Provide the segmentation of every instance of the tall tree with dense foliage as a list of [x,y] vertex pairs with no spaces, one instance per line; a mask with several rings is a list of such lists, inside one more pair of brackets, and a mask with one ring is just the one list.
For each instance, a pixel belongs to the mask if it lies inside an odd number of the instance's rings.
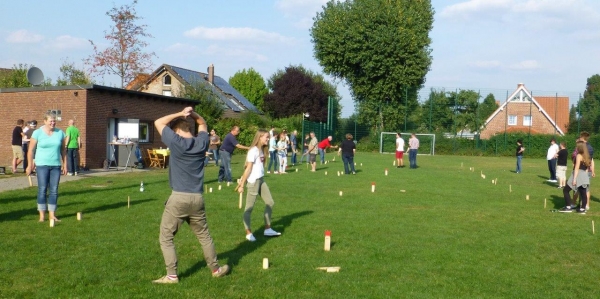
[[84,70],[77,68],[73,62],[64,61],[60,68],[61,75],[58,77],[56,85],[58,86],[73,85],[81,85],[92,84],[93,82],[90,77],[86,74]]
[[265,97],[264,111],[276,118],[287,117],[302,114],[308,112],[310,121],[327,122],[328,106],[328,97],[332,96],[334,105],[333,110],[334,121],[339,118],[341,107],[339,104],[341,98],[338,93],[336,87],[325,79],[321,74],[317,74],[301,66],[289,66],[282,70],[278,70],[268,79],[267,84],[270,91]]
[[263,109],[264,103],[264,97],[269,91],[262,76],[258,72],[252,68],[247,69],[249,70],[244,69],[241,71],[236,72],[233,76],[229,78],[229,84],[242,94],[245,97],[255,106],[260,109]]
[[[580,131],[587,131],[591,133],[598,133],[600,129],[600,75],[596,74],[587,79],[586,90],[584,91],[583,98],[577,103],[577,110],[580,114],[578,119],[579,123],[578,128],[579,126]],[[577,126],[573,127],[577,129]]]
[[207,123],[212,126],[220,120],[224,112],[224,104],[212,90],[207,86],[198,83],[198,84],[184,86],[183,91],[176,96],[198,101],[200,103],[195,108],[195,112],[203,116]]
[[481,124],[485,124],[484,123],[492,114],[494,112],[499,108],[499,105],[496,100],[493,94],[491,93],[486,96],[484,100],[480,105],[479,112],[478,110],[479,119],[482,119]]
[[431,89],[428,99],[422,104],[422,123],[421,127],[426,127],[428,132],[436,132],[440,133],[445,132],[449,132],[453,126],[453,109],[454,103],[451,103],[445,90],[441,90]]
[[333,0],[327,3],[314,19],[311,35],[314,46],[314,55],[324,69],[325,73],[346,81],[357,104],[360,120],[366,123],[380,124],[391,129],[406,118],[407,113],[411,113],[411,109],[418,105],[415,91],[424,85],[426,75],[432,62],[429,33],[433,26],[433,17],[434,11],[429,0],[411,1],[365,0],[350,0],[341,2]]
[[118,8],[114,7],[105,14],[111,18],[114,25],[109,33],[105,31],[105,39],[111,44],[105,49],[101,51],[91,39],[90,42],[93,47],[94,53],[84,61],[90,66],[90,72],[94,75],[117,75],[121,80],[121,87],[123,87],[140,73],[146,73],[152,71],[152,57],[156,56],[154,52],[148,53],[143,50],[149,45],[143,38],[150,38],[153,36],[146,32],[147,25],[141,25],[137,24],[138,20],[143,19],[136,14],[135,6],[138,0],[134,0],[131,5],[124,5]]

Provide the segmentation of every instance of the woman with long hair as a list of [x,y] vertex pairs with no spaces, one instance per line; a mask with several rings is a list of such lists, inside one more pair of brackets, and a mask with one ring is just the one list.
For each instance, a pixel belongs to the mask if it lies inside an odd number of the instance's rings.
[[65,176],[67,172],[66,163],[66,136],[64,132],[56,127],[56,120],[54,114],[46,114],[44,117],[44,126],[34,131],[31,137],[28,152],[28,166],[25,174],[30,175],[32,171],[34,154],[35,152],[35,164],[37,176],[38,188],[37,200],[39,215],[39,222],[45,221],[45,211],[49,210],[49,218],[55,221],[59,221],[55,215],[58,197],[58,187],[61,174]]
[[571,212],[575,210],[571,200],[570,191],[574,190],[578,192],[581,203],[576,212],[582,214],[586,214],[587,198],[587,189],[589,185],[589,177],[587,173],[588,168],[591,166],[591,160],[585,142],[582,141],[578,141],[576,147],[577,154],[576,155],[573,171],[567,182],[567,183],[563,190],[566,206],[558,211],[563,212]]
[[243,193],[246,182],[248,191],[247,193],[245,209],[243,216],[243,221],[246,233],[246,239],[251,242],[256,241],[251,229],[250,223],[251,219],[251,214],[257,197],[259,194],[266,204],[264,214],[265,225],[264,236],[277,236],[282,235],[271,228],[271,219],[272,209],[274,202],[269,189],[264,179],[264,164],[267,148],[269,144],[269,132],[259,129],[256,134],[253,140],[247,155],[246,161],[245,170],[236,189],[239,193]]

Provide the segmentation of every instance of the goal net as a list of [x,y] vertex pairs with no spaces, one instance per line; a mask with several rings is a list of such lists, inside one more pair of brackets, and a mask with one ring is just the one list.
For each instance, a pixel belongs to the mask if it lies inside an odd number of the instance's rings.
[[[419,141],[419,146],[418,155],[435,155],[435,134],[415,134]],[[380,153],[385,154],[392,154],[396,152],[396,132],[381,132],[380,137]],[[412,133],[400,133],[405,142],[405,152],[408,152],[408,143]]]

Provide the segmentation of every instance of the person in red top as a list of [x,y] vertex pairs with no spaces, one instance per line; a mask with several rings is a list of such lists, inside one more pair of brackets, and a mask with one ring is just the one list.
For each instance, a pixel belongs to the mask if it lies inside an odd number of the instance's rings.
[[318,151],[320,156],[321,162],[321,164],[324,164],[325,160],[324,161],[325,155],[325,150],[330,147],[336,149],[339,147],[337,146],[332,146],[330,143],[331,139],[332,141],[332,136],[328,136],[328,137],[319,142],[318,147]]

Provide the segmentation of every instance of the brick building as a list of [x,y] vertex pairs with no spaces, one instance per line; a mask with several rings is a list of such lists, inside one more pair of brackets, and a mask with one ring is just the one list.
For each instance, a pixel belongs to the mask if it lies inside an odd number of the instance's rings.
[[[43,115],[48,112],[56,113],[57,119],[57,127],[65,131],[69,119],[75,120],[75,124],[80,130],[83,146],[80,150],[81,160],[81,165],[93,168],[100,168],[105,160],[112,157],[112,149],[108,144],[115,134],[119,137],[130,137],[133,141],[138,141],[141,148],[147,148],[165,146],[161,141],[158,132],[154,129],[153,121],[167,114],[178,112],[188,106],[195,106],[197,102],[180,98],[146,93],[97,85],[85,85],[83,86],[64,86],[0,89],[0,134],[5,142],[0,142],[0,166],[7,166],[11,164],[12,154],[10,137],[18,119],[29,121],[34,119],[38,121],[38,127],[43,125]],[[121,149],[117,154],[118,164],[123,165],[121,156],[125,156]]]
[[481,139],[488,139],[497,134],[507,132],[521,132],[535,134],[557,134],[561,136],[566,133],[569,122],[569,97],[547,96],[534,96],[525,88],[524,84],[520,83],[517,88],[497,110],[487,119],[481,132]]
[[205,73],[190,70],[166,64],[163,64],[150,74],[141,74],[127,85],[126,89],[168,96],[181,96],[186,86],[199,86],[211,91],[222,102],[224,110],[223,118],[239,118],[243,112],[248,111],[260,114],[263,113],[257,108],[247,99],[235,89],[224,79],[214,74],[214,66],[210,65]]

